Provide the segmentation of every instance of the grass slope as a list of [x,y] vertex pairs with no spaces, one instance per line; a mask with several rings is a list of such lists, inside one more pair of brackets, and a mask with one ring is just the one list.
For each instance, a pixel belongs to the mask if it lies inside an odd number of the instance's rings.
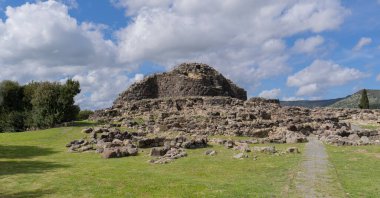
[[[293,155],[279,156],[258,154],[258,160],[254,161],[250,152],[250,158],[242,160],[233,159],[232,155],[236,152],[214,145],[212,149],[218,150],[218,155],[213,157],[203,155],[204,151],[211,148],[192,150],[188,150],[188,157],[179,159],[170,164],[162,165],[157,165],[146,163],[150,157],[146,155],[150,150],[143,150],[138,156],[118,159],[103,159],[96,153],[68,153],[63,145],[72,140],[85,136],[80,133],[81,127],[66,127],[40,131],[17,133],[8,133],[0,134],[0,197],[263,197],[285,195],[289,186],[290,177],[303,155]],[[275,145],[282,149],[292,145]],[[297,144],[299,148],[304,146],[301,144]]]
[[[359,91],[355,93],[344,98],[331,99],[325,100],[311,100],[289,101],[280,101],[281,106],[295,106],[311,108],[320,107],[344,108],[358,108],[361,96],[361,91]],[[380,90],[373,90],[367,89],[367,93],[369,100],[370,108],[373,109],[380,109]]]
[[344,98],[338,98],[338,99],[320,100],[308,100],[290,101],[280,101],[280,104],[283,106],[294,106],[311,108],[320,107],[326,107],[331,105],[343,99]]
[[[361,92],[363,91],[359,91],[354,94],[347,97],[331,105],[330,106],[330,107],[337,108],[358,108],[359,102],[360,104]],[[380,90],[372,90],[368,89],[367,91],[367,95],[369,100],[369,104],[371,109],[379,109],[380,107]]]
[[329,154],[329,159],[335,168],[336,173],[338,176],[338,180],[341,184],[348,197],[371,197],[375,198],[380,196],[380,173],[379,169],[380,165],[380,146],[370,146],[350,147],[346,147],[326,146]]

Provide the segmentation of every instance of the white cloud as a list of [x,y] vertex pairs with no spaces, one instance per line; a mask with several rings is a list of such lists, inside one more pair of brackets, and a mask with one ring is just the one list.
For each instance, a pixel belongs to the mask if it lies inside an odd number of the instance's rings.
[[144,9],[152,9],[167,8],[169,7],[172,0],[126,0],[111,0],[111,1],[114,5],[118,7],[122,7],[126,8],[126,14],[127,16],[131,16],[136,14],[140,11]]
[[353,50],[357,51],[362,49],[363,47],[368,45],[372,43],[372,38],[367,37],[364,37],[360,38],[360,39],[356,45],[353,49]]
[[67,5],[68,8],[78,8],[79,6],[77,0],[55,0],[57,1],[66,5]]
[[299,53],[311,53],[315,51],[317,47],[323,44],[324,42],[324,38],[321,36],[317,35],[317,36],[307,38],[307,39],[297,39],[293,47],[293,50]]
[[320,0],[298,1],[292,0],[276,1],[272,0],[264,1],[229,1],[209,0],[174,0],[158,1],[118,0],[118,5],[124,6],[128,15],[133,17],[133,22],[128,26],[117,33],[120,52],[119,56],[120,60],[130,63],[137,63],[146,60],[170,67],[184,61],[196,61],[211,64],[229,77],[240,84],[244,84],[248,90],[256,86],[261,79],[283,74],[290,71],[287,63],[289,56],[283,39],[304,32],[317,33],[338,28],[348,12],[341,4],[339,0]]
[[378,74],[376,78],[377,81],[380,81],[380,74]]
[[260,97],[271,99],[274,99],[279,98],[280,94],[281,94],[281,90],[279,89],[273,89],[269,90],[265,90],[260,93],[259,96]]
[[[0,20],[0,63],[1,67],[0,80],[9,79],[18,81],[24,83],[34,80],[59,80],[85,73],[99,72],[103,69],[113,71],[113,67],[123,70],[120,64],[116,62],[117,48],[113,42],[104,39],[102,32],[104,25],[85,23],[80,24],[73,18],[69,16],[67,6],[57,1],[39,1],[36,3],[27,3],[19,7],[7,7],[5,12],[6,16],[5,21]],[[102,94],[106,90],[101,88],[97,89],[98,84],[94,84],[90,85],[84,85],[81,91],[85,92],[92,91],[82,99],[82,104],[93,107],[97,106],[105,100],[111,100],[108,94]],[[111,84],[113,80],[101,78],[98,78],[97,83]],[[111,76],[117,78],[123,78],[124,74],[121,72]],[[116,87],[114,90],[111,85],[107,93],[113,90],[119,91]],[[64,1],[75,5],[75,1]],[[115,92],[113,96],[118,95]]]
[[124,75],[120,75],[120,73],[126,72],[121,69],[117,68],[102,68],[87,72],[83,72],[74,76],[73,79],[79,81],[81,85],[83,91],[78,95],[77,99],[77,103],[82,107],[86,109],[101,108],[108,106],[114,101],[118,94],[127,89],[128,86],[142,78],[142,74],[136,74],[133,78],[129,78]]
[[320,88],[321,90],[320,86],[317,85],[319,84],[313,83],[312,84],[308,84],[300,87],[299,88],[296,94],[296,95],[301,96],[309,95],[313,95],[321,91]]
[[334,63],[330,61],[320,60],[315,60],[311,65],[307,67],[293,75],[288,77],[287,81],[287,85],[293,87],[298,87],[297,96],[310,96],[321,93],[321,92],[330,87],[342,85],[354,80],[355,80],[368,76],[357,69],[344,67]]
[[290,97],[285,97],[281,100],[284,101],[295,101],[304,100],[304,98],[302,97],[298,97],[292,96]]
[[144,76],[143,74],[135,74],[134,81],[138,82],[142,80],[143,80]]
[[140,74],[131,79],[124,76],[137,66],[146,61],[170,67],[185,61],[195,61],[207,63],[214,66],[228,77],[250,90],[258,86],[262,79],[284,74],[290,71],[288,64],[289,54],[284,39],[305,32],[317,33],[338,28],[348,12],[341,4],[339,0],[329,0],[235,1],[203,0],[165,0],[161,1],[151,0],[144,1],[136,0],[114,0],[115,4],[126,8],[126,14],[132,18],[128,26],[115,33],[117,41],[104,40],[103,30],[107,26],[90,23],[80,23],[68,14],[68,8],[77,6],[76,1],[72,0],[52,1],[54,0],[31,2],[18,7],[7,7],[5,21],[0,20],[0,63],[1,67],[0,80],[12,78],[23,83],[32,80],[59,80],[74,76],[83,83],[83,92],[77,101],[83,106],[102,107],[108,106],[117,94],[127,87],[132,81],[142,79]]

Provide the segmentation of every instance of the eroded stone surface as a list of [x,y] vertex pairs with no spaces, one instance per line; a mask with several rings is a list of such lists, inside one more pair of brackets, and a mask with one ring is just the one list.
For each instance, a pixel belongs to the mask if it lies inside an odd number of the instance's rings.
[[146,99],[175,97],[198,96],[228,96],[244,100],[248,98],[245,90],[237,86],[213,68],[205,64],[197,63],[183,63],[170,72],[152,75],[146,78],[142,81],[134,84],[127,90],[121,94],[119,98],[115,101],[115,105],[123,105],[126,101]]

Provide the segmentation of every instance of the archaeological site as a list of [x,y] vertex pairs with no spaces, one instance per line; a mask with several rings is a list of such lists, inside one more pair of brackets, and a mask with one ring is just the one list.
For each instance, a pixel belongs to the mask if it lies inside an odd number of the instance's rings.
[[[183,63],[166,73],[153,74],[134,84],[128,89],[119,95],[112,107],[97,111],[91,117],[91,119],[105,124],[101,127],[87,128],[83,132],[89,135],[87,139],[75,140],[67,144],[69,151],[74,152],[94,151],[101,154],[105,158],[117,158],[137,155],[140,148],[150,148],[151,163],[167,163],[179,158],[187,156],[186,149],[204,148],[211,144],[220,144],[229,149],[233,149],[241,152],[233,157],[244,158],[246,152],[256,151],[281,154],[292,153],[297,153],[299,149],[291,147],[284,151],[276,151],[276,147],[249,147],[253,144],[268,143],[284,144],[309,142],[309,137],[316,138],[325,143],[340,146],[355,146],[375,144],[380,144],[380,133],[376,130],[363,129],[358,127],[358,123],[377,123],[380,111],[372,110],[324,108],[282,107],[278,100],[252,97],[247,100],[247,92],[238,86],[208,65],[197,63]],[[249,137],[243,140],[230,140],[230,136]],[[205,155],[216,155],[216,151],[208,150]]]

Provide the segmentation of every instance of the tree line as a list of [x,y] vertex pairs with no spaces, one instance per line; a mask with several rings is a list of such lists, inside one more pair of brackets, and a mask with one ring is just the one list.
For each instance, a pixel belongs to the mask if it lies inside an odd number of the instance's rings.
[[8,131],[8,132],[29,130],[53,127],[58,124],[75,120],[80,110],[79,106],[75,105],[74,97],[81,92],[79,82],[71,79],[69,79],[63,84],[56,82],[32,82],[25,85],[20,85],[18,82],[5,80],[0,83],[0,132]]

